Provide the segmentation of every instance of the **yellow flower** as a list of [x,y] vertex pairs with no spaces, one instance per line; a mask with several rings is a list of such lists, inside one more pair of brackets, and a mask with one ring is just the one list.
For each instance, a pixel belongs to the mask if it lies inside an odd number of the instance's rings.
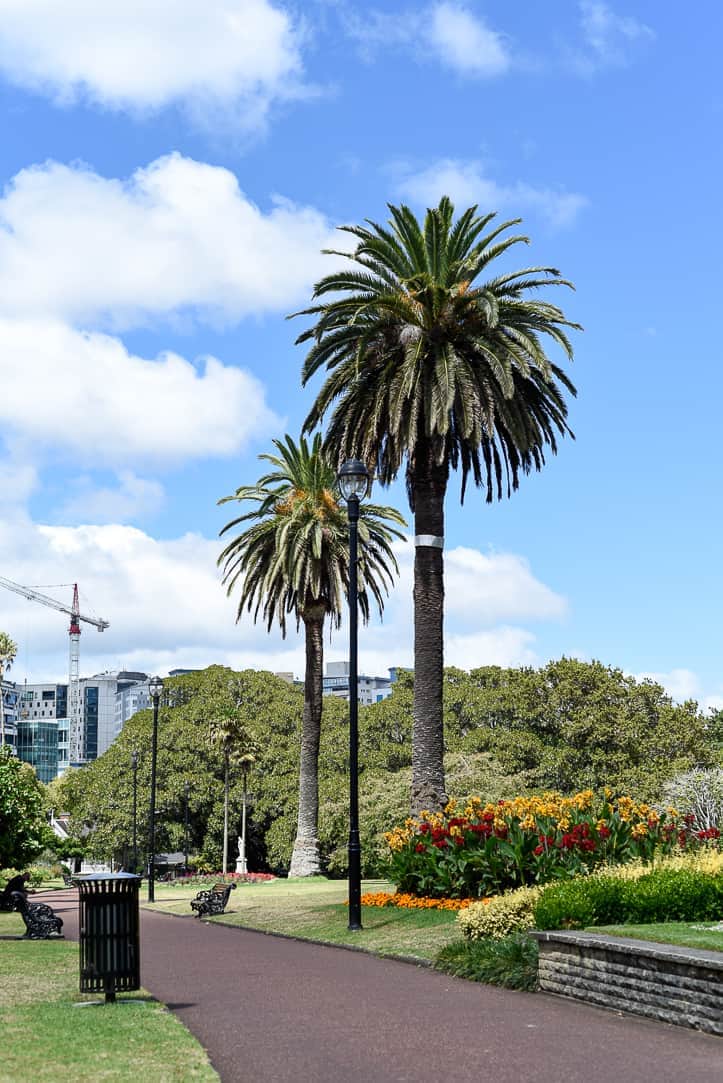
[[643,838],[648,832],[648,828],[646,823],[639,823],[634,825],[631,831],[632,838],[637,839]]

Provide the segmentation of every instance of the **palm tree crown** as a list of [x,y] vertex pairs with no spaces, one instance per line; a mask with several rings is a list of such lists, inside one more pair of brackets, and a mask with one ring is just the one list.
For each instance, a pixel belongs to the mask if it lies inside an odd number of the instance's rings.
[[533,267],[501,274],[478,284],[492,263],[527,237],[503,234],[520,219],[494,224],[495,214],[478,215],[476,206],[468,209],[453,223],[454,207],[445,196],[437,208],[428,210],[423,229],[409,208],[390,206],[389,229],[370,221],[367,226],[344,226],[359,241],[353,253],[344,253],[357,267],[329,274],[316,285],[313,298],[332,297],[295,315],[313,315],[317,320],[296,342],[313,342],[302,369],[304,383],[323,366],[330,372],[304,425],[311,430],[334,405],[326,440],[339,460],[354,456],[374,464],[383,483],[393,480],[406,457],[408,487],[413,500],[411,479],[421,440],[429,443],[432,461],[462,470],[462,495],[470,472],[477,485],[485,485],[488,502],[517,487],[520,474],[544,464],[544,446],[556,451],[556,436],[569,433],[563,390],[576,393],[564,370],[546,357],[545,336],[559,345],[569,360],[573,353],[565,328],[576,328],[554,304],[529,296],[540,287],[551,285],[571,286],[554,267]]
[[[320,606],[339,626],[348,582],[348,524],[338,494],[335,470],[322,450],[321,436],[316,434],[310,447],[303,436],[297,445],[291,437],[273,441],[278,453],[258,456],[274,467],[253,486],[241,486],[234,495],[223,498],[220,503],[231,501],[248,502],[256,507],[226,524],[221,535],[244,523],[249,524],[223,551],[219,557],[229,595],[240,582],[239,618],[245,608],[257,618],[261,613],[269,630],[275,619],[285,635],[287,614],[293,614],[298,624],[309,605]],[[392,539],[404,537],[392,524],[405,525],[403,517],[393,508],[363,503],[360,507],[359,532],[359,606],[365,620],[369,617],[371,594],[382,611],[384,597],[398,568],[392,548]]]
[[460,468],[463,500],[469,475],[490,501],[517,488],[521,474],[542,467],[546,447],[556,452],[558,437],[569,432],[564,392],[576,393],[563,369],[548,358],[544,348],[552,341],[571,360],[573,351],[566,330],[575,327],[555,305],[532,296],[539,287],[570,284],[552,266],[506,271],[482,281],[492,263],[527,238],[506,232],[520,220],[494,224],[495,214],[479,215],[472,206],[454,222],[454,206],[447,197],[427,212],[423,228],[408,207],[390,206],[390,223],[342,227],[358,240],[354,252],[344,254],[355,266],[328,275],[314,286],[315,305],[296,315],[314,316],[315,322],[296,342],[311,343],[303,368],[303,383],[324,367],[327,376],[305,423],[305,430],[315,428],[330,410],[326,439],[330,458],[360,458],[375,469],[384,484],[391,482],[406,461],[407,492],[415,517],[414,614],[415,650],[412,809],[439,808],[445,804],[442,691],[444,503],[450,470]]
[[[228,523],[221,534],[247,523],[246,528],[226,546],[219,559],[229,594],[240,584],[237,620],[246,609],[264,617],[269,629],[275,619],[285,635],[287,614],[304,623],[306,660],[300,758],[299,803],[297,829],[289,875],[311,875],[320,872],[318,829],[318,764],[323,692],[323,626],[328,615],[338,626],[349,579],[349,535],[347,521],[338,500],[336,474],[317,433],[310,446],[303,436],[297,445],[288,434],[283,441],[273,441],[278,453],[259,456],[274,468],[259,479],[255,486],[239,488],[234,496],[223,499],[252,503],[252,510]],[[359,508],[358,555],[359,609],[367,620],[372,596],[380,610],[397,566],[391,543],[403,534],[391,524],[406,525],[397,510],[363,503]]]

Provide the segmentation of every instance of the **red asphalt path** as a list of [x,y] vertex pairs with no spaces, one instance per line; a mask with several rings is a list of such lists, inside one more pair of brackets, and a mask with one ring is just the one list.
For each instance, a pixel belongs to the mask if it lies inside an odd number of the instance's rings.
[[[613,1013],[551,995],[518,993],[456,979],[428,969],[360,953],[141,910],[141,976],[144,987],[169,1006],[207,1050],[224,1083],[442,1083],[669,1083],[723,1083],[723,1040],[682,1028]],[[53,893],[52,906],[64,919],[68,938],[77,938],[77,900],[74,892]]]

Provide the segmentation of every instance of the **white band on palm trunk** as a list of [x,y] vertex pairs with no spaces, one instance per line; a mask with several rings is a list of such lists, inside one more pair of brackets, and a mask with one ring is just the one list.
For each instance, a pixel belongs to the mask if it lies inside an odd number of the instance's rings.
[[439,536],[423,534],[425,535],[415,535],[415,546],[418,547],[422,546],[443,549],[444,545],[444,538]]

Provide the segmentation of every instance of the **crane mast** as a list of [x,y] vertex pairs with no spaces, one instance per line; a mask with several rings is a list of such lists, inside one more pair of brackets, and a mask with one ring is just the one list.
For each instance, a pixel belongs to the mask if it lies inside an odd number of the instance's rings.
[[94,625],[101,632],[110,626],[107,621],[80,614],[78,586],[74,584],[72,607],[70,607],[32,588],[23,586],[0,576],[0,585],[32,601],[36,601],[66,614],[70,616],[69,637],[69,680],[68,691],[69,759],[70,763],[82,763],[86,761],[87,755],[81,698],[79,669],[81,621]]

